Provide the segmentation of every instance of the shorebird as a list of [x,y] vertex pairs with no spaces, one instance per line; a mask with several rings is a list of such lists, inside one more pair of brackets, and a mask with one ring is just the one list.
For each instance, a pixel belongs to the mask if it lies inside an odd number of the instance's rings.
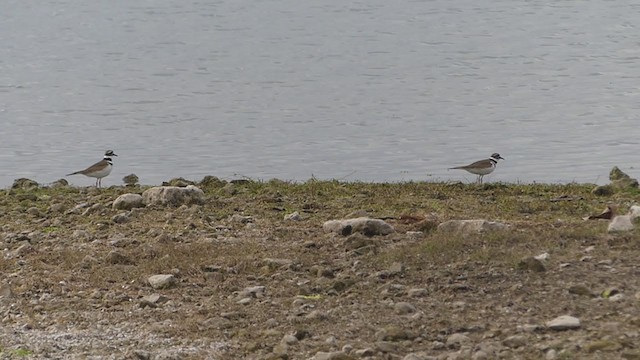
[[111,156],[118,156],[111,150],[107,150],[102,160],[98,162],[83,170],[74,172],[66,175],[68,176],[72,175],[81,174],[90,177],[96,177],[96,187],[101,187],[101,179],[109,175],[112,169],[113,164]]
[[483,176],[492,173],[495,169],[497,163],[499,159],[504,159],[497,153],[493,153],[488,159],[480,160],[472,163],[468,165],[449,168],[452,169],[460,169],[465,170],[473,174],[478,175],[477,183],[482,184]]

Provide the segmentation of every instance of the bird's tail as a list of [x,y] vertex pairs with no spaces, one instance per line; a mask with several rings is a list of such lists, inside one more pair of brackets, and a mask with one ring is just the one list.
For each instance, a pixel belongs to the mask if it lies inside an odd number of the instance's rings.
[[73,175],[80,174],[83,172],[81,171],[77,171],[66,175],[64,176],[69,176]]

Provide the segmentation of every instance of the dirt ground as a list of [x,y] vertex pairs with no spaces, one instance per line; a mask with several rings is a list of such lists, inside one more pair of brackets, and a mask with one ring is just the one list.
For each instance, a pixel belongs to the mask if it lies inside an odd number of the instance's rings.
[[[71,187],[6,189],[0,197],[0,217],[2,226],[0,358],[11,359],[478,359],[640,359],[640,231],[608,234],[608,220],[582,220],[586,215],[598,213],[609,203],[622,214],[640,198],[634,191],[600,198],[591,193],[591,185],[537,185],[433,183],[370,184],[311,180],[301,184],[283,182],[221,181],[210,178],[197,185],[205,191],[205,203],[172,207],[154,205],[129,211],[111,209],[113,201],[123,193],[141,194],[147,187],[76,188]],[[322,226],[325,221],[366,215],[391,223],[396,232],[389,235],[326,233]],[[438,224],[455,219],[484,219],[509,225],[502,229],[478,232],[437,229]],[[565,329],[557,329],[548,322],[565,315],[573,317]],[[166,274],[166,283],[152,287],[149,277]],[[297,211],[300,217],[284,219]]]

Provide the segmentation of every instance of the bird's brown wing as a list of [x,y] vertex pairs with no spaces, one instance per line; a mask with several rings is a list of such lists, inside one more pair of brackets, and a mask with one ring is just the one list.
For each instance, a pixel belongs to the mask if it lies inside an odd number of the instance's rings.
[[85,174],[95,172],[101,169],[109,163],[104,159],[100,161],[83,170],[78,171],[68,174],[67,176],[79,174]]
[[480,160],[465,166],[461,166],[450,168],[453,169],[464,169],[473,168],[477,169],[490,168],[491,166],[491,160],[487,159],[483,160]]

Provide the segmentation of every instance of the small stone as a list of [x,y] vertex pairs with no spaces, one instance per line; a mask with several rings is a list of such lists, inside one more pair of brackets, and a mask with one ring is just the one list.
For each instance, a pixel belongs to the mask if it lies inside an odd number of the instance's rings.
[[292,345],[298,343],[299,341],[299,340],[296,336],[292,335],[289,334],[284,336],[281,341],[282,342],[288,345]]
[[69,182],[65,179],[61,178],[49,184],[49,187],[53,189],[55,189],[65,187],[69,185]]
[[496,231],[508,229],[509,225],[502,223],[484,220],[485,219],[475,219],[473,220],[450,220],[445,222],[438,225],[438,231],[454,233],[456,232],[468,234],[473,233],[479,233],[489,231]]
[[127,175],[122,178],[123,182],[128,186],[134,186],[138,183],[139,179],[137,175],[132,173],[132,174]]
[[132,264],[132,263],[131,259],[124,255],[114,250],[109,252],[106,257],[105,260],[108,264],[118,264],[127,265]]
[[366,348],[364,349],[357,350],[353,353],[357,356],[360,357],[371,357],[375,355],[375,350],[371,348]]
[[414,288],[408,290],[408,296],[411,297],[417,298],[421,297],[425,297],[428,296],[428,290],[423,288]]
[[186,187],[170,186],[153,187],[144,191],[142,195],[144,204],[148,205],[157,204],[165,206],[179,207],[179,206],[184,205],[203,204],[205,201],[205,196],[203,191],[194,185],[187,185]]
[[533,257],[528,257],[523,259],[517,264],[518,269],[523,270],[529,270],[535,272],[542,272],[546,271],[546,269],[543,263],[539,260]]
[[446,345],[450,347],[455,346],[457,346],[470,343],[472,341],[471,340],[468,336],[461,333],[454,333],[448,337],[446,341]]
[[299,213],[297,211],[290,214],[285,215],[284,218],[285,221],[301,221],[302,219]]
[[129,193],[118,196],[114,201],[111,207],[116,210],[130,210],[134,208],[141,208],[145,206],[143,201],[143,197],[138,194]]
[[135,350],[134,349],[133,354],[137,360],[150,360],[151,358],[151,353],[147,351],[143,350]]
[[615,351],[621,349],[622,345],[617,342],[609,340],[598,340],[585,344],[584,348],[587,352],[592,353],[598,351]]
[[522,347],[526,345],[528,341],[526,337],[521,335],[514,335],[506,338],[502,343],[506,346],[510,348],[517,348]]
[[609,196],[613,195],[615,191],[611,185],[599,185],[592,189],[591,193],[597,196]]
[[431,356],[429,356],[427,352],[422,351],[420,352],[409,353],[402,358],[402,360],[434,360],[438,359],[438,358]]
[[392,234],[395,230],[391,225],[382,220],[365,217],[358,217],[360,218],[355,218],[339,220],[332,220],[328,221],[323,224],[323,230],[326,232],[333,232],[344,235],[343,230],[345,227],[350,226],[352,230],[348,233],[361,233],[366,236],[385,235]]
[[390,341],[394,342],[408,340],[412,340],[417,337],[417,336],[410,331],[402,328],[393,326],[388,327],[384,328],[377,332],[376,336],[378,340],[385,341]]
[[545,252],[546,253],[543,253],[534,257],[534,259],[541,261],[545,261],[549,260],[550,256],[549,253]]
[[161,274],[157,275],[149,276],[148,280],[149,284],[155,289],[161,289],[174,287],[177,283],[175,276],[170,274]]
[[594,297],[596,296],[589,288],[583,285],[572,285],[568,290],[568,292],[572,294],[585,296]]
[[310,338],[311,337],[311,333],[308,330],[304,329],[297,329],[293,334],[298,340],[302,340],[306,338]]
[[37,217],[42,217],[43,215],[43,213],[36,207],[29,207],[26,212],[31,215]]
[[112,217],[112,221],[117,224],[123,224],[129,221],[129,217],[128,214],[124,213],[120,213],[122,214],[118,214]]
[[253,217],[251,216],[246,216],[238,214],[233,214],[229,219],[231,222],[245,224],[252,223],[255,221]]
[[580,328],[581,324],[579,319],[568,315],[563,315],[552,320],[546,323],[546,326],[551,329],[560,331]]
[[169,299],[166,297],[162,295],[156,294],[151,294],[153,295],[148,295],[144,297],[140,300],[140,307],[142,308],[149,307],[154,308],[158,306],[158,304],[166,303]]
[[375,349],[380,352],[385,353],[396,353],[398,352],[400,348],[400,344],[396,342],[383,341],[379,341],[375,343]]
[[624,351],[621,355],[621,358],[627,360],[640,360],[640,351],[634,350],[626,350],[628,351]]
[[237,304],[242,305],[247,305],[252,302],[252,298],[246,297],[247,298],[243,298],[237,301]]
[[388,270],[390,276],[394,276],[401,275],[404,273],[405,269],[404,265],[402,263],[398,262],[394,262],[390,267]]
[[612,302],[618,302],[622,300],[623,300],[624,296],[622,293],[619,293],[609,297],[608,300]]
[[238,298],[259,298],[264,297],[266,288],[264,287],[266,286],[251,286],[253,287],[248,287],[243,290],[238,294]]
[[338,352],[318,352],[309,360],[351,360],[352,358],[348,355],[345,353],[341,351],[336,351]]
[[407,302],[399,302],[394,305],[394,310],[397,314],[401,315],[405,315],[413,313],[415,313],[417,310],[415,306]]
[[15,180],[11,188],[14,189],[22,189],[26,190],[36,188],[40,185],[35,181],[30,179],[24,178],[20,178]]

